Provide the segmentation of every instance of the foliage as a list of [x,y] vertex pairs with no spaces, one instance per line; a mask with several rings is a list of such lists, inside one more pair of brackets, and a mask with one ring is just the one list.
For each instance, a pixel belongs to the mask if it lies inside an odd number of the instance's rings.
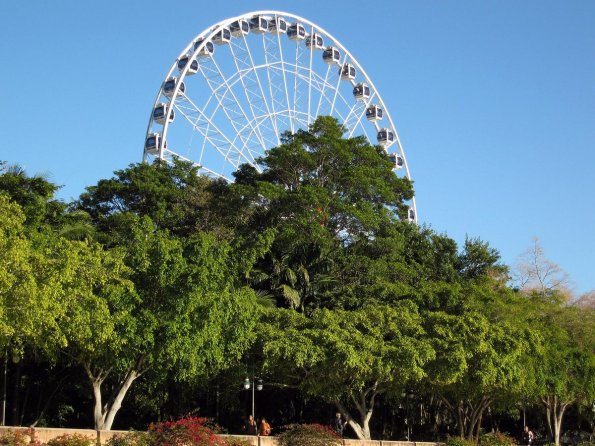
[[149,435],[145,432],[136,431],[132,431],[124,434],[118,434],[113,436],[106,441],[106,446],[150,446],[150,440]]
[[491,432],[480,437],[480,445],[485,446],[512,446],[517,444],[517,441],[512,437],[500,432]]
[[[357,311],[315,309],[308,318],[291,311],[279,310],[269,312],[261,325],[263,344],[262,349],[269,367],[279,366],[299,373],[298,385],[307,393],[337,404],[358,435],[369,439],[369,420],[373,411],[375,398],[380,394],[398,391],[409,381],[419,381],[424,375],[424,365],[435,355],[424,335],[420,316],[414,304],[403,301],[393,306],[381,305],[369,305]],[[359,415],[357,422],[349,413],[354,408]]]
[[66,434],[50,439],[47,444],[49,446],[92,446],[96,440],[92,437],[76,433],[72,434]]
[[128,168],[116,171],[113,178],[101,180],[94,186],[90,186],[75,204],[74,208],[87,212],[106,240],[110,240],[110,233],[119,227],[119,215],[129,213],[142,217],[149,217],[159,229],[166,229],[171,233],[178,236],[188,236],[197,231],[215,232],[222,234],[223,222],[226,218],[225,213],[216,213],[217,198],[224,187],[222,183],[197,174],[197,168],[190,163],[175,158],[172,164],[158,161],[151,165],[143,163],[131,164]]
[[317,424],[292,424],[287,426],[276,438],[279,446],[336,446],[342,444],[342,440],[330,427]]
[[446,446],[477,446],[477,443],[474,441],[459,437],[449,436],[446,441]]

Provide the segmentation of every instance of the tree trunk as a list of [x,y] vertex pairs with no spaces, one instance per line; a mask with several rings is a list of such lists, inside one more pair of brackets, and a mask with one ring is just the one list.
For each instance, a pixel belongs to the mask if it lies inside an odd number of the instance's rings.
[[542,401],[545,406],[546,412],[546,416],[549,430],[553,440],[556,445],[560,444],[561,429],[564,413],[571,401],[562,401],[555,395],[549,395],[542,399]]
[[477,436],[479,436],[479,431],[482,418],[485,411],[489,406],[491,402],[490,398],[484,395],[479,402],[475,406],[471,403],[467,403],[471,409],[470,414],[469,422],[467,430],[467,438],[470,440],[474,440],[477,431]]
[[13,364],[15,364],[14,378],[13,385],[13,393],[12,410],[11,408],[12,416],[12,426],[19,426],[19,419],[20,397],[21,371],[22,371],[22,360],[13,358]]
[[[352,401],[356,408],[359,414],[359,422],[354,419],[344,405],[339,401],[335,401],[335,405],[344,417],[349,425],[353,430],[359,440],[371,440],[371,435],[369,426],[369,422],[373,413],[374,402],[377,394],[377,382],[370,389],[360,392],[358,400],[352,396]],[[370,396],[369,403],[367,400],[369,395]]]
[[[143,373],[134,367],[129,370],[123,380],[116,386],[107,402],[104,404],[102,401],[101,387],[106,378],[109,376],[110,370],[93,373],[89,365],[85,365],[85,369],[92,385],[94,400],[94,428],[97,430],[111,430],[114,419],[122,404],[124,398],[132,383]],[[138,361],[136,365],[138,366],[141,361]]]

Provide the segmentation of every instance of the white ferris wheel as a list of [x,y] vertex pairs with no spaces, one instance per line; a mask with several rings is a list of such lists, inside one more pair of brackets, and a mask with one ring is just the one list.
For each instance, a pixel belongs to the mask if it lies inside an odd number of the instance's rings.
[[[221,21],[200,33],[184,48],[170,68],[159,90],[150,117],[145,140],[143,159],[157,158],[169,161],[175,157],[189,161],[198,166],[200,173],[232,181],[232,174],[241,164],[248,163],[260,171],[257,159],[265,155],[267,150],[280,144],[280,135],[287,130],[294,132],[309,125],[320,115],[332,115],[347,128],[346,137],[365,135],[371,144],[382,144],[394,163],[395,174],[411,179],[403,148],[388,110],[375,86],[356,60],[337,39],[313,22],[289,13],[274,11],[257,11]],[[409,221],[417,222],[416,204],[412,198],[407,216]]]

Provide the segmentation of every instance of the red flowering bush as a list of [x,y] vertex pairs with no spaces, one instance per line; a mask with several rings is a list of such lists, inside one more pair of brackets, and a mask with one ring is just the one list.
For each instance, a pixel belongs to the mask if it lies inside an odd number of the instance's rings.
[[96,439],[91,437],[80,434],[74,433],[76,434],[66,434],[56,437],[52,439],[47,442],[48,446],[91,446],[96,443]]
[[183,418],[179,420],[153,424],[149,426],[148,436],[150,446],[226,446],[225,441],[214,433],[206,424],[210,421],[205,418]]
[[317,424],[290,424],[286,428],[277,438],[279,446],[338,446],[342,444],[342,440],[330,427]]

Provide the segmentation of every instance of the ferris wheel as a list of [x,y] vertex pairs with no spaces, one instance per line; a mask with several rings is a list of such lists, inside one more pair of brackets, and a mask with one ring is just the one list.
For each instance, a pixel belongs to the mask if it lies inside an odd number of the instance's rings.
[[[257,160],[271,148],[281,144],[280,135],[287,130],[294,132],[301,128],[306,129],[320,115],[332,115],[347,128],[346,137],[363,135],[374,145],[379,144],[384,147],[394,165],[395,174],[411,179],[403,148],[387,108],[371,80],[356,60],[339,41],[313,22],[289,13],[274,11],[257,11],[221,21],[200,33],[183,49],[170,68],[159,90],[150,115],[144,147],[143,161],[154,158],[170,161],[174,158],[184,159],[198,166],[199,173],[231,181],[233,172],[242,164],[247,163],[262,171]],[[407,217],[409,221],[418,222],[414,197],[410,204]]]

